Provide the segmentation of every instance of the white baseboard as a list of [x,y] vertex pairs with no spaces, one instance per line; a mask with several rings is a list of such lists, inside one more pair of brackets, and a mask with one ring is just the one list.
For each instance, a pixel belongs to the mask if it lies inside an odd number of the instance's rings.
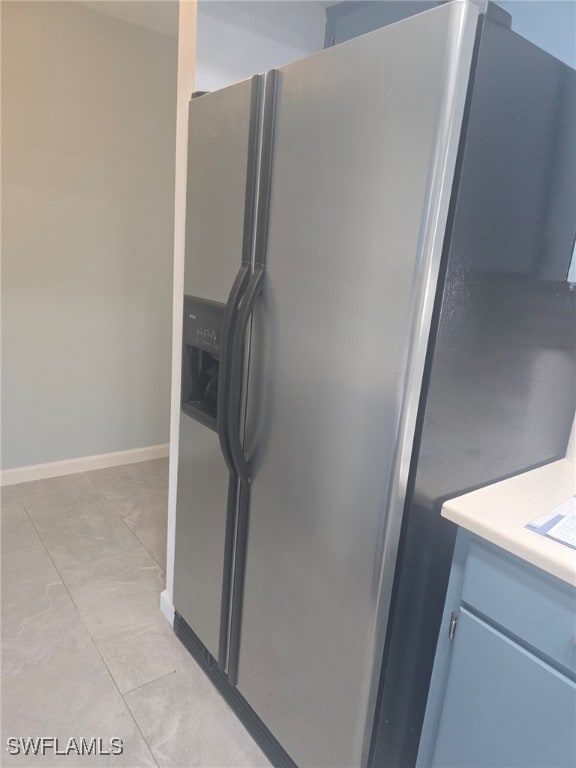
[[169,444],[162,444],[127,450],[46,463],[1,470],[0,475],[0,486],[5,486],[37,480],[56,477],[88,471],[129,464],[166,457],[169,455]]
[[162,613],[169,622],[172,627],[174,623],[174,618],[175,610],[173,605],[171,601],[171,598],[167,591],[168,590],[163,590],[160,596],[160,608]]

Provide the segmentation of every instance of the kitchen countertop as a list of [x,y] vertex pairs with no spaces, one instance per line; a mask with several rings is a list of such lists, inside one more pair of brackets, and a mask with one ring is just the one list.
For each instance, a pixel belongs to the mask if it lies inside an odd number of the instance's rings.
[[442,508],[442,516],[511,553],[571,584],[576,586],[576,550],[525,528],[526,524],[546,513],[576,494],[576,466],[569,460],[563,459],[458,497],[446,501]]

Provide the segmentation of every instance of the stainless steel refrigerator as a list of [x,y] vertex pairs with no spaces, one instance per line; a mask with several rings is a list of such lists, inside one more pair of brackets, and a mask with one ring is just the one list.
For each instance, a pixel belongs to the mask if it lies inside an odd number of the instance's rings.
[[417,743],[453,539],[438,516],[441,500],[564,454],[574,400],[574,297],[566,280],[573,241],[573,72],[510,31],[507,17],[462,0],[444,5],[268,73],[190,101],[182,384],[174,578],[175,630],[276,765],[319,766],[408,765]]

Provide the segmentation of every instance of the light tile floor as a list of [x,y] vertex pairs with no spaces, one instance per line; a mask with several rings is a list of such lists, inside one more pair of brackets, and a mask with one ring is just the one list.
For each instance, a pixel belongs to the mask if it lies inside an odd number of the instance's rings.
[[[164,585],[167,497],[167,460],[158,460],[1,488],[2,662],[2,737],[0,766],[102,767],[115,766],[178,768],[249,768],[270,764],[176,637],[159,610],[159,597]],[[125,747],[122,756],[8,755],[5,748],[7,737],[58,737],[63,745],[71,738],[121,738]]]

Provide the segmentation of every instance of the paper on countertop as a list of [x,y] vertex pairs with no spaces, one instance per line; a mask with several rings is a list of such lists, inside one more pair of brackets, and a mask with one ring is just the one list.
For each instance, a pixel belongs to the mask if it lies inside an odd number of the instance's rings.
[[535,532],[553,539],[573,548],[576,549],[576,495],[565,502],[557,506],[549,512],[537,518],[525,526]]

